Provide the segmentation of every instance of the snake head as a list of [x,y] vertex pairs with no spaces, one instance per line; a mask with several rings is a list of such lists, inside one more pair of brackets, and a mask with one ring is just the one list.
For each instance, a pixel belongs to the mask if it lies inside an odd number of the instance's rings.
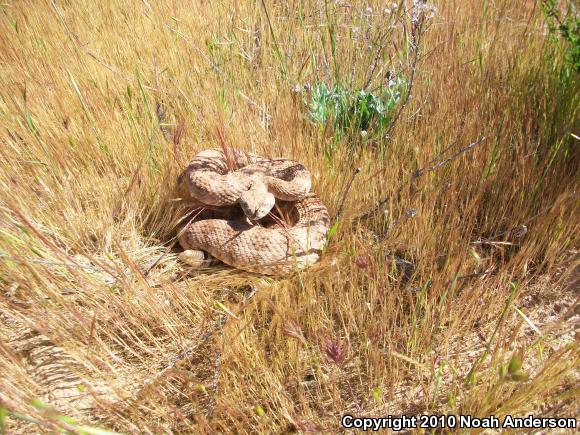
[[273,194],[269,192],[265,184],[256,182],[252,182],[247,190],[243,192],[238,200],[238,202],[246,216],[252,221],[257,221],[267,215],[271,211],[275,204],[275,198]]

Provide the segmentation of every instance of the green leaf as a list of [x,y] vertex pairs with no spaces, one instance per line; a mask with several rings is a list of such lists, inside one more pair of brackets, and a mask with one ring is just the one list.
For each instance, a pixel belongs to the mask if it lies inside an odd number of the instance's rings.
[[522,359],[520,354],[519,353],[515,353],[512,357],[509,363],[508,370],[509,373],[513,375],[513,374],[519,372],[522,366]]
[[514,381],[519,382],[523,382],[528,380],[529,378],[529,374],[520,370],[516,372],[511,374],[511,379]]
[[218,301],[215,301],[215,305],[220,309],[226,313],[230,316],[236,319],[238,319],[238,317],[225,306],[225,305]]
[[502,364],[499,369],[499,376],[500,380],[502,380],[507,376],[508,372],[508,365],[506,364]]
[[37,134],[38,133],[38,129],[37,129],[29,112],[27,110],[25,114],[26,121],[28,125],[29,128],[33,134]]
[[349,88],[337,83],[332,87],[327,86],[325,82],[317,82],[312,88],[309,98],[304,98],[304,103],[308,108],[308,114],[311,120],[324,129],[331,120],[336,138],[341,137],[341,132],[352,129],[364,131],[373,130],[379,131],[390,124],[393,112],[402,95],[402,91],[408,88],[408,81],[402,77],[391,80],[389,86],[381,89],[379,94],[375,94],[363,89],[357,90]]
[[471,256],[476,260],[476,261],[481,262],[481,258],[477,252],[472,248],[470,251]]
[[50,409],[50,405],[49,405],[38,399],[33,399],[30,403],[30,405],[38,409],[43,410]]
[[475,383],[476,377],[476,368],[474,365],[472,368],[466,376],[464,380],[464,383],[467,385],[471,385]]
[[206,385],[201,384],[197,384],[196,389],[202,393],[205,394],[207,394],[207,390],[205,386]]
[[5,430],[7,412],[6,408],[0,405],[0,432],[4,433],[4,428]]
[[84,426],[76,426],[75,428],[80,434],[97,435],[120,435],[119,433],[96,427]]
[[332,225],[327,234],[327,239],[330,240],[337,230],[339,225],[339,220]]
[[75,419],[71,417],[64,415],[60,415],[56,417],[56,420],[69,425],[76,425],[77,423]]

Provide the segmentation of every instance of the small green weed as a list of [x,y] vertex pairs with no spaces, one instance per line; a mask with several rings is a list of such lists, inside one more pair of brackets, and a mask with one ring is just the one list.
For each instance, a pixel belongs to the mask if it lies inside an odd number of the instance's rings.
[[557,0],[547,0],[542,2],[542,11],[547,21],[548,27],[551,33],[555,38],[559,34],[561,40],[565,41],[566,45],[566,52],[565,56],[566,62],[566,66],[576,72],[580,72],[580,20],[577,9],[570,3],[565,13],[559,10]]
[[311,121],[323,128],[330,122],[335,134],[340,135],[346,131],[360,131],[370,135],[374,135],[386,130],[391,124],[395,108],[408,88],[408,81],[401,77],[397,77],[388,81],[388,85],[380,89],[380,93],[374,93],[364,89],[355,90],[340,84],[330,87],[324,82],[318,82],[311,88],[311,92],[303,100],[308,109],[308,115]]

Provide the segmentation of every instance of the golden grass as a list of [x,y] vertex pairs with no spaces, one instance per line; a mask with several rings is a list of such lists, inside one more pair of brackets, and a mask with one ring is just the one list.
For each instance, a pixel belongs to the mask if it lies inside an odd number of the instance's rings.
[[[195,2],[9,1],[0,4],[0,403],[10,413],[5,422],[8,433],[75,427],[56,416],[64,413],[79,422],[122,432],[335,432],[344,413],[381,416],[404,413],[468,413],[476,416],[539,413],[548,416],[577,416],[579,408],[577,370],[580,354],[572,328],[577,319],[578,217],[578,101],[577,76],[565,83],[561,77],[562,55],[548,37],[537,2],[482,2],[475,0],[438,2],[438,11],[424,36],[411,99],[388,139],[378,148],[354,131],[339,140],[303,120],[304,108],[292,87],[321,80],[380,86],[387,67],[408,74],[400,25],[383,12],[384,2],[280,1]],[[288,279],[272,280],[221,267],[202,274],[188,273],[169,252],[149,273],[145,273],[173,241],[176,222],[183,214],[176,191],[176,176],[195,152],[221,143],[272,156],[283,156],[302,161],[314,174],[314,186],[334,217],[354,168],[362,168],[348,194],[338,228],[319,264]],[[528,381],[498,379],[499,369],[517,352],[522,352]],[[432,165],[482,137],[487,138],[468,152],[407,184],[415,170]],[[391,198],[379,215],[362,221],[356,218],[384,197]],[[384,57],[377,57],[376,36],[388,29]],[[156,107],[163,102],[167,126],[160,128]],[[191,352],[173,367],[170,361],[187,349]],[[35,398],[51,405],[55,410],[30,405]],[[37,420],[37,425],[14,417],[14,412]]]

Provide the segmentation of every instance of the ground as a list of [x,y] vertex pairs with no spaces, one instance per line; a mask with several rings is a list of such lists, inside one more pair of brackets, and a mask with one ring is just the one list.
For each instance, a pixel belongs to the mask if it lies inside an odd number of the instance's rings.
[[[370,416],[413,414],[578,417],[578,258],[579,89],[572,44],[539,2],[481,1],[402,2],[278,1],[199,2],[8,1],[0,7],[0,433],[55,432],[96,433],[96,428],[123,433],[336,433],[343,415]],[[177,261],[176,231],[189,206],[176,181],[190,158],[202,149],[234,147],[267,156],[282,156],[302,162],[312,173],[314,189],[327,206],[334,224],[319,262],[307,270],[279,280],[220,266],[196,272]],[[572,2],[556,2],[557,19],[570,26],[577,18]]]

